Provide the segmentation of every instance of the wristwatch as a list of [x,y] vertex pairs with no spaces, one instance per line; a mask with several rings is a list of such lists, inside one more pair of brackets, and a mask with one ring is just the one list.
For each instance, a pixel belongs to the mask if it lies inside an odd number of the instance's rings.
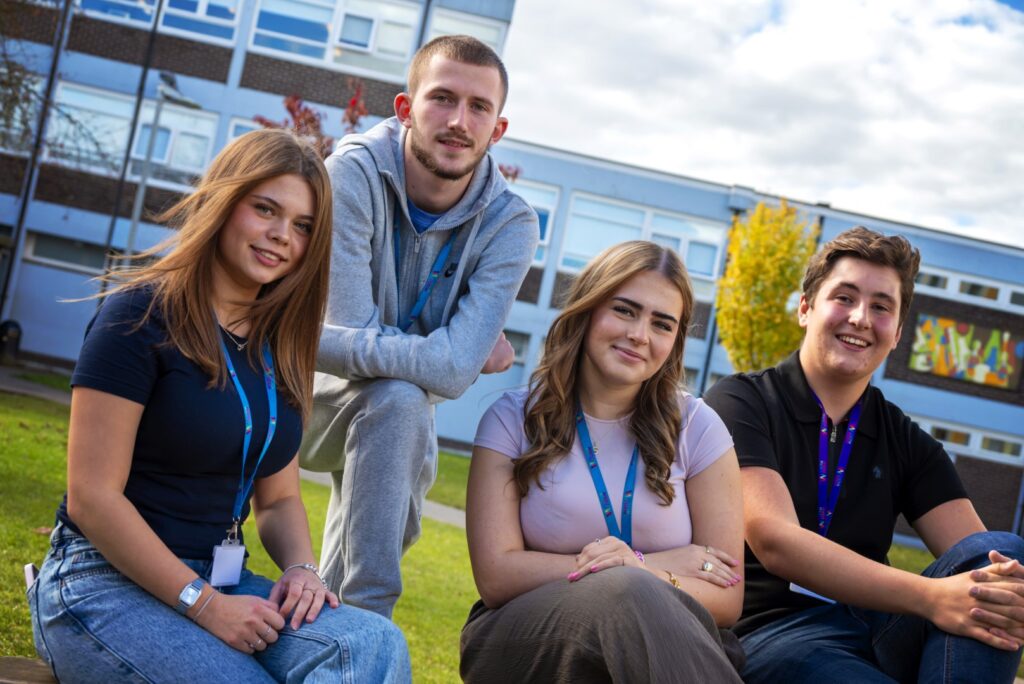
[[202,578],[198,577],[183,588],[179,595],[176,610],[183,615],[194,605],[201,595],[203,586],[205,583]]

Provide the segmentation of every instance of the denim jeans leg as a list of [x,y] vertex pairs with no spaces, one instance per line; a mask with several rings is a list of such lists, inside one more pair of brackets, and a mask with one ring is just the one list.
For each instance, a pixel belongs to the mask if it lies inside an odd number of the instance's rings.
[[[279,682],[315,684],[323,682],[402,684],[411,681],[410,660],[403,633],[390,621],[372,612],[346,605],[333,609],[326,605],[313,623],[303,623],[296,631],[287,626],[280,632],[278,641],[256,655],[256,659],[265,670]],[[273,584],[269,579],[253,574],[245,570],[238,586],[231,588],[230,592],[268,597]]]
[[[1012,682],[1022,653],[996,649],[971,638],[948,634],[923,618],[910,615],[888,615],[876,613],[870,620],[874,625],[874,651],[883,669],[901,682],[918,682],[922,684],[964,682]],[[1017,535],[1004,532],[984,532],[970,535],[953,546],[921,574],[926,577],[947,577],[989,565],[988,552],[994,549],[1009,557],[1024,561],[1024,541]]]
[[893,680],[880,670],[871,651],[870,628],[844,605],[834,604],[808,609],[770,623],[744,636],[741,642],[748,659],[742,677],[747,684],[776,684],[783,681],[788,684],[867,683],[882,683],[891,684]]
[[60,682],[269,682],[273,681],[253,658],[233,649],[148,593],[111,566],[87,540],[59,525],[54,532],[51,551],[43,565],[35,590],[37,599],[31,607],[43,647],[39,653],[49,659]]

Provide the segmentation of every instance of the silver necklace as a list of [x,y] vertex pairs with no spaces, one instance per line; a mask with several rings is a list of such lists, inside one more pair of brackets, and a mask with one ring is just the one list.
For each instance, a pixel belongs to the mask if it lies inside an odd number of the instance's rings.
[[221,325],[221,328],[228,336],[235,345],[238,351],[242,351],[248,344],[249,342],[248,338],[245,342],[241,342],[226,328]]

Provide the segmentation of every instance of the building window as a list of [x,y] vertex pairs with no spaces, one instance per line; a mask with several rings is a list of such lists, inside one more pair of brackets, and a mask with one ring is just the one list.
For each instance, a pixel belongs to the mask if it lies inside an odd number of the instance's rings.
[[402,80],[409,59],[414,49],[422,13],[421,4],[399,0],[347,0],[339,4],[328,0],[261,0],[258,10],[255,30],[252,41],[253,46],[316,62],[341,65],[349,71],[373,77],[383,76],[395,82]]
[[[188,186],[201,174],[212,155],[212,144],[216,132],[217,118],[212,114],[165,104],[161,109],[159,125],[155,140],[149,182],[160,181],[176,185]],[[141,176],[155,110],[155,103],[148,101],[143,104],[140,114],[140,126],[133,151],[130,172],[136,176]]]
[[970,433],[967,432],[939,426],[932,426],[931,431],[931,435],[938,440],[953,445],[967,446],[970,442]]
[[247,119],[233,118],[230,123],[228,135],[228,141],[232,140],[245,134],[253,131],[262,129],[263,127],[254,121]]
[[101,14],[113,18],[138,22],[148,24],[152,23],[155,0],[80,0],[81,7],[89,13]]
[[559,263],[560,269],[572,272],[579,270],[600,251],[614,244],[633,239],[647,239],[677,252],[686,264],[693,283],[695,297],[705,302],[713,299],[721,255],[728,231],[724,225],[592,197],[574,196],[568,219],[562,255]]
[[946,289],[948,282],[948,278],[939,274],[922,271],[920,271],[916,278],[916,284],[921,286],[940,289]]
[[253,40],[253,45],[281,52],[321,60],[325,57],[334,13],[333,3],[323,0],[262,0],[257,16]]
[[168,0],[162,20],[162,26],[227,41],[233,41],[238,20],[239,0]]
[[533,262],[533,266],[542,266],[546,263],[547,255],[549,249],[552,224],[558,200],[558,189],[552,186],[548,186],[521,179],[511,186],[512,191],[517,194],[529,204],[537,213],[539,221],[540,238]]
[[1015,457],[1019,457],[1022,452],[1022,443],[991,437],[986,435],[982,437],[981,446],[983,450],[999,454]]
[[72,270],[95,274],[102,273],[106,262],[104,250],[101,246],[44,233],[30,232],[26,235],[25,255],[28,260]]
[[391,0],[349,0],[345,3],[341,21],[338,44],[333,50],[333,61],[337,64],[400,77],[404,76],[406,66],[415,46],[422,10],[419,5]]
[[528,351],[530,336],[529,334],[510,330],[503,330],[506,338],[512,347],[515,353],[513,365],[525,365],[526,355]]
[[440,36],[464,34],[474,37],[487,45],[500,55],[502,53],[507,29],[507,24],[498,20],[472,15],[443,8],[437,8],[433,10],[427,39],[431,40]]
[[[239,0],[166,0],[160,27],[170,33],[182,34],[188,37],[210,40],[228,45],[234,40],[239,16]],[[155,0],[80,0],[80,5],[87,14],[105,19],[148,26],[153,22]]]
[[115,93],[61,82],[57,90],[56,101],[47,135],[47,158],[60,160],[71,164],[112,172],[118,168],[123,157],[133,111],[133,98]]
[[[57,104],[49,131],[48,156],[75,165],[107,172],[116,172],[123,157],[133,111],[133,98],[116,93],[65,83],[58,87]],[[165,104],[161,110],[159,129],[155,135],[149,182],[186,186],[201,173],[210,159],[217,122],[215,114]],[[139,127],[132,152],[130,172],[137,177],[141,174],[152,128],[155,102],[145,101],[140,112]]]
[[1010,295],[1010,304],[1017,306],[1024,307],[1024,291],[1012,291]]
[[994,301],[998,299],[999,295],[999,288],[965,280],[962,280],[959,289],[960,293],[975,297],[981,297]]

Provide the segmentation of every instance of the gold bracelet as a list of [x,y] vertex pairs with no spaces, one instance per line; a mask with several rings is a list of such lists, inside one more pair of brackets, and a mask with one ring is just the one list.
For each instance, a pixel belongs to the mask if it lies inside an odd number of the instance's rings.
[[668,576],[668,580],[671,585],[677,589],[682,589],[682,588],[678,579],[671,571],[665,570]]

